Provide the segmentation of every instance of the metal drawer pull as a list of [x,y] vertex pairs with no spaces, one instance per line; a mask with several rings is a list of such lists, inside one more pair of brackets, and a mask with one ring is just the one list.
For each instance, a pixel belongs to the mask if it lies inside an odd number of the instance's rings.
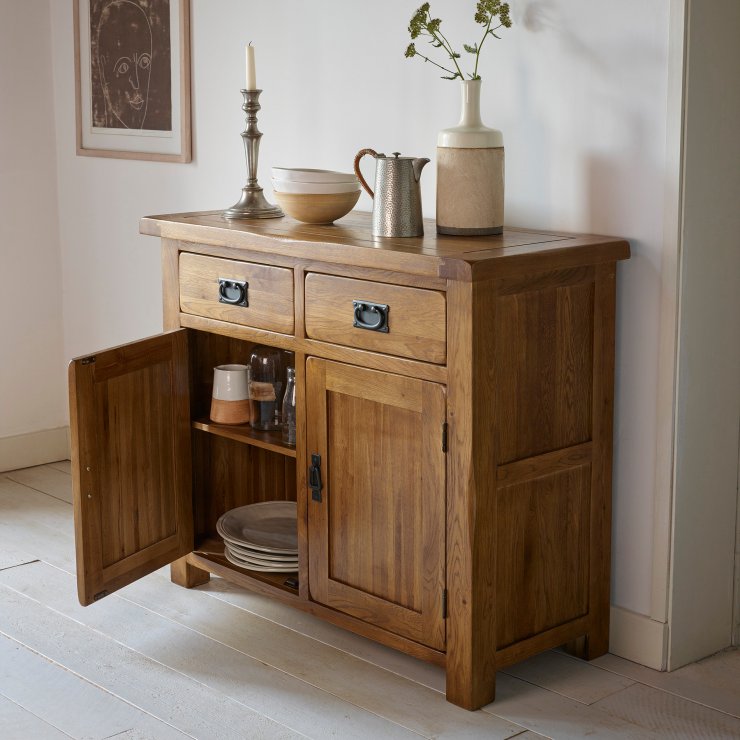
[[218,278],[219,288],[219,302],[232,305],[248,307],[248,282],[223,278]]
[[354,312],[354,317],[353,326],[358,328],[387,333],[389,332],[388,318],[389,306],[385,304],[379,304],[365,301],[353,300]]
[[311,456],[311,466],[309,467],[308,476],[309,486],[312,492],[312,500],[321,503],[322,501],[322,496],[321,492],[323,488],[323,484],[321,478],[321,455],[314,453]]

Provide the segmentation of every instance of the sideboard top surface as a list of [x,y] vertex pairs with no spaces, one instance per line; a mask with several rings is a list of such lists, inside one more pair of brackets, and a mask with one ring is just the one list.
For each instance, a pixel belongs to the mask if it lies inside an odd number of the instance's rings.
[[615,237],[547,232],[506,227],[502,235],[469,237],[437,235],[435,221],[425,218],[425,236],[417,238],[392,238],[371,236],[371,213],[354,211],[333,225],[325,226],[300,223],[288,217],[273,219],[226,220],[220,211],[211,211],[150,216],[140,221],[140,233],[171,239],[237,248],[304,259],[333,262],[469,281],[523,272],[529,269],[555,269],[627,259],[630,253],[628,241]]

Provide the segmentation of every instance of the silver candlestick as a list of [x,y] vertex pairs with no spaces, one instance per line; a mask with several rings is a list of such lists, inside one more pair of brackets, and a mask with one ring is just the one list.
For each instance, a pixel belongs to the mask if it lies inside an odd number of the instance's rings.
[[244,90],[240,90],[244,98],[242,108],[246,114],[246,129],[242,133],[246,156],[248,175],[247,183],[242,190],[242,194],[238,202],[224,212],[224,217],[228,219],[272,218],[285,216],[282,210],[277,206],[271,204],[264,198],[263,189],[259,186],[257,178],[260,139],[262,135],[257,126],[257,112],[261,109],[259,98],[262,90]]

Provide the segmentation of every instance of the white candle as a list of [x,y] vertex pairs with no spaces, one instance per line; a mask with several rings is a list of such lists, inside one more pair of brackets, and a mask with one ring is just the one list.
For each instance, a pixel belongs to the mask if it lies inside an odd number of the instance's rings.
[[254,52],[254,48],[250,43],[246,48],[246,90],[257,90],[255,59]]

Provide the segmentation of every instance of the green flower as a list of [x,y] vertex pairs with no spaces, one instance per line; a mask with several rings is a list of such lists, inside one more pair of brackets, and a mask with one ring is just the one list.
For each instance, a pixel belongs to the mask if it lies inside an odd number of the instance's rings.
[[412,17],[408,27],[412,39],[416,39],[422,32],[426,24],[426,16],[429,10],[430,4],[427,2],[417,9],[417,10]]
[[[442,50],[451,61],[451,65],[445,66],[417,51],[414,43],[409,44],[405,52],[405,58],[419,57],[425,62],[429,62],[447,74],[442,77],[449,80],[466,78],[458,62],[461,57],[441,31],[441,19],[430,17],[430,2],[425,2],[415,12],[411,18],[408,27],[412,42],[421,36],[426,36],[429,44],[436,50]],[[480,79],[478,72],[480,52],[483,45],[488,36],[499,37],[495,32],[502,27],[511,28],[510,8],[508,3],[500,0],[476,0],[474,21],[483,27],[482,38],[476,43],[463,45],[464,50],[474,57],[474,68],[472,74],[466,75],[471,79]]]

